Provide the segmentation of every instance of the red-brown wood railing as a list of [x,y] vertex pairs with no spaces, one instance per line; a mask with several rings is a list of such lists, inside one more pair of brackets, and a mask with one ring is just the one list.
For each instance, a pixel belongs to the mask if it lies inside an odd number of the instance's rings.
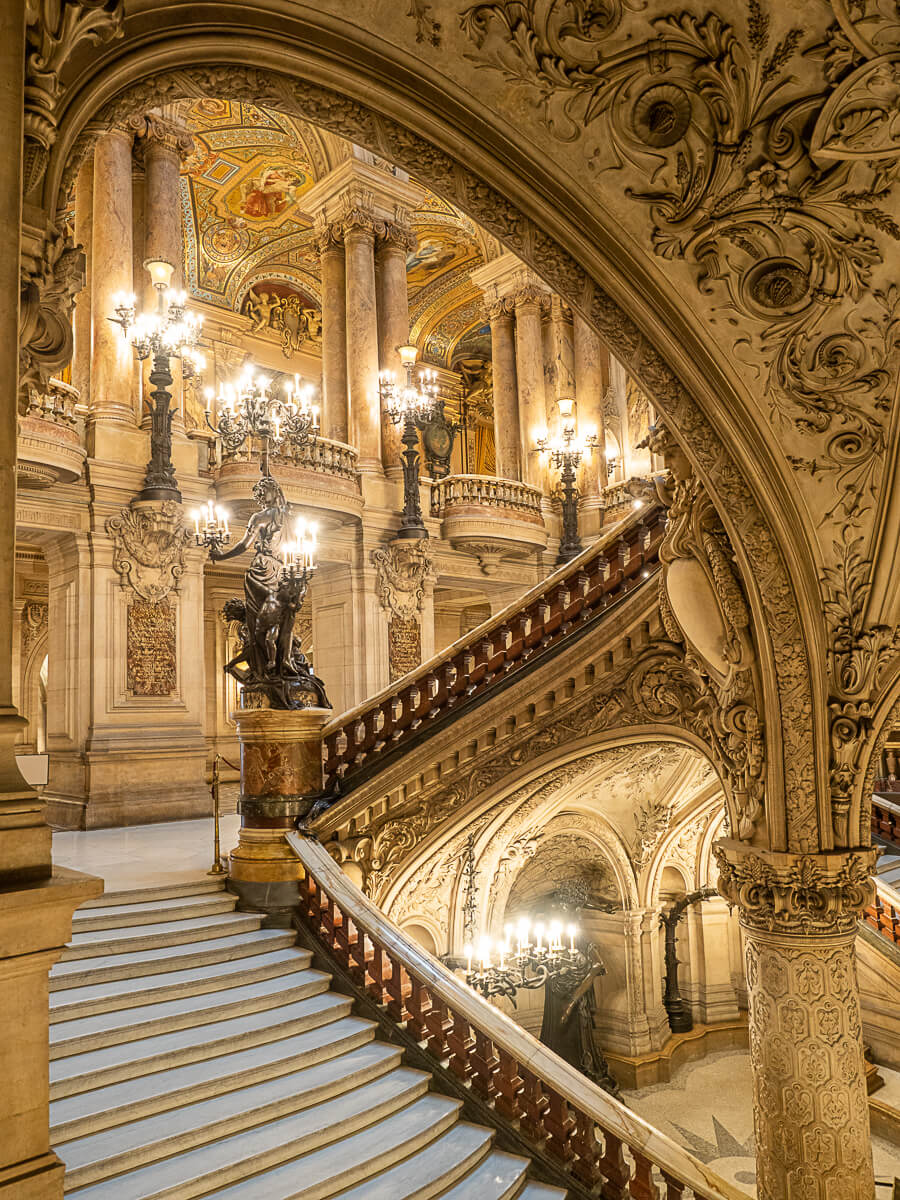
[[879,888],[875,895],[873,904],[866,909],[863,915],[864,922],[873,927],[889,941],[896,945],[900,945],[900,911]]
[[900,847],[900,809],[890,804],[880,801],[876,795],[872,800],[871,819],[871,827],[873,835],[877,836]]
[[373,766],[387,754],[421,735],[421,730],[440,724],[439,718],[468,707],[539,655],[575,636],[591,616],[621,601],[655,572],[666,520],[665,510],[659,503],[646,504],[571,562],[560,568],[525,596],[420,667],[353,710],[334,718],[324,730],[326,789],[340,780],[346,785],[356,773]]
[[350,979],[441,1066],[451,1072],[541,1154],[552,1160],[586,1191],[607,1200],[744,1200],[746,1195],[716,1175],[671,1140],[586,1079],[481,997],[404,935],[350,881],[318,842],[291,832],[287,838],[300,859],[305,873],[300,885],[300,911],[304,925]]

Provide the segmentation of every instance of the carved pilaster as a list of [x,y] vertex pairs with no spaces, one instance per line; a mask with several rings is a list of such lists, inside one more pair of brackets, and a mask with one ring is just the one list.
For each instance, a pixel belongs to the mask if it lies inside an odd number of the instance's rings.
[[793,1195],[822,1200],[838,1197],[869,1199],[874,1195],[869,1126],[854,948],[857,919],[872,897],[871,872],[877,852],[869,849],[843,854],[803,855],[750,850],[734,842],[722,842],[714,849],[720,870],[719,889],[729,902],[739,906],[744,935],[749,1004],[750,1053],[754,1080],[754,1119],[757,1148],[757,1184],[760,1200],[778,1200]]
[[389,657],[391,681],[414,669],[421,663],[421,614],[425,604],[428,586],[433,580],[431,551],[427,544],[417,540],[399,540],[372,551],[372,560],[376,567],[376,593],[383,609],[388,613]]

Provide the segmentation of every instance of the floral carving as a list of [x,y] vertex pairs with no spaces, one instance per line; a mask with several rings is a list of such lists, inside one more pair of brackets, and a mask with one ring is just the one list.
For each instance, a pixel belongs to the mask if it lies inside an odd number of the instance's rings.
[[413,540],[399,540],[372,551],[372,560],[376,567],[376,591],[382,607],[394,617],[402,621],[417,619],[424,603],[427,583],[432,574],[430,549],[424,542]]

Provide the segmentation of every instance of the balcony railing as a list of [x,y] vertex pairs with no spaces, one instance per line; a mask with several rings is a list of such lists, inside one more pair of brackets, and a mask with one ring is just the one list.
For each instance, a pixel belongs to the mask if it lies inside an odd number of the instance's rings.
[[541,519],[541,490],[520,482],[485,476],[469,475],[456,475],[431,483],[431,516],[442,518],[455,509],[474,507],[479,508],[495,508]]
[[61,482],[68,483],[81,478],[85,459],[83,410],[78,389],[53,377],[42,392],[32,389],[18,423],[17,460],[17,476],[21,488],[42,489]]
[[[317,438],[313,441],[304,443],[272,456],[273,462],[282,462],[298,468],[355,480],[359,479],[358,452],[351,446],[324,438]],[[260,446],[248,443],[245,447],[237,451],[223,451],[222,462],[227,463],[258,461],[260,453]]]
[[396,928],[354,885],[319,843],[291,832],[287,838],[303,865],[300,912],[306,929],[357,988],[420,1046],[436,1069],[479,1100],[494,1126],[515,1138],[566,1181],[573,1197],[598,1196],[613,1200],[746,1200],[746,1194],[718,1177],[678,1145],[600,1089],[487,1002]]
[[511,605],[423,665],[351,711],[334,719],[324,730],[326,787],[334,788],[338,781],[360,780],[381,766],[386,756],[402,750],[425,729],[435,731],[446,718],[505,685],[525,664],[554,651],[565,641],[576,638],[592,618],[624,599],[655,571],[666,519],[663,507],[658,502],[632,514],[631,518]]
[[78,389],[60,380],[53,378],[49,382],[45,392],[39,393],[35,388],[30,390],[25,416],[49,421],[74,428],[79,420],[76,410],[80,397]]

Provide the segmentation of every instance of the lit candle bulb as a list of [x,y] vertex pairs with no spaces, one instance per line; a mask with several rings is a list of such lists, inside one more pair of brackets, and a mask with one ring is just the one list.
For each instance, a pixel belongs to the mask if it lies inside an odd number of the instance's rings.
[[519,921],[518,928],[518,954],[521,955],[528,946],[529,921],[524,918]]
[[319,405],[312,405],[312,424],[315,429],[319,428]]
[[482,973],[490,968],[490,940],[487,938],[482,938],[480,945],[480,956]]
[[505,956],[508,951],[508,944],[504,941],[499,946],[499,969],[504,971],[505,963]]
[[574,924],[570,924],[567,929],[567,931],[570,941],[570,952],[575,953],[575,937],[576,929]]
[[200,533],[200,514],[199,510],[193,510],[192,517],[194,522],[195,530],[195,536],[199,539]]
[[206,387],[204,391],[205,392],[206,406],[206,412],[210,413],[212,407],[213,395],[214,395],[212,387]]
[[535,927],[536,949],[537,953],[541,953],[543,948],[543,942],[544,926],[538,923]]
[[473,948],[468,942],[464,947],[464,953],[467,961],[466,970],[467,976],[471,975],[472,971]]

